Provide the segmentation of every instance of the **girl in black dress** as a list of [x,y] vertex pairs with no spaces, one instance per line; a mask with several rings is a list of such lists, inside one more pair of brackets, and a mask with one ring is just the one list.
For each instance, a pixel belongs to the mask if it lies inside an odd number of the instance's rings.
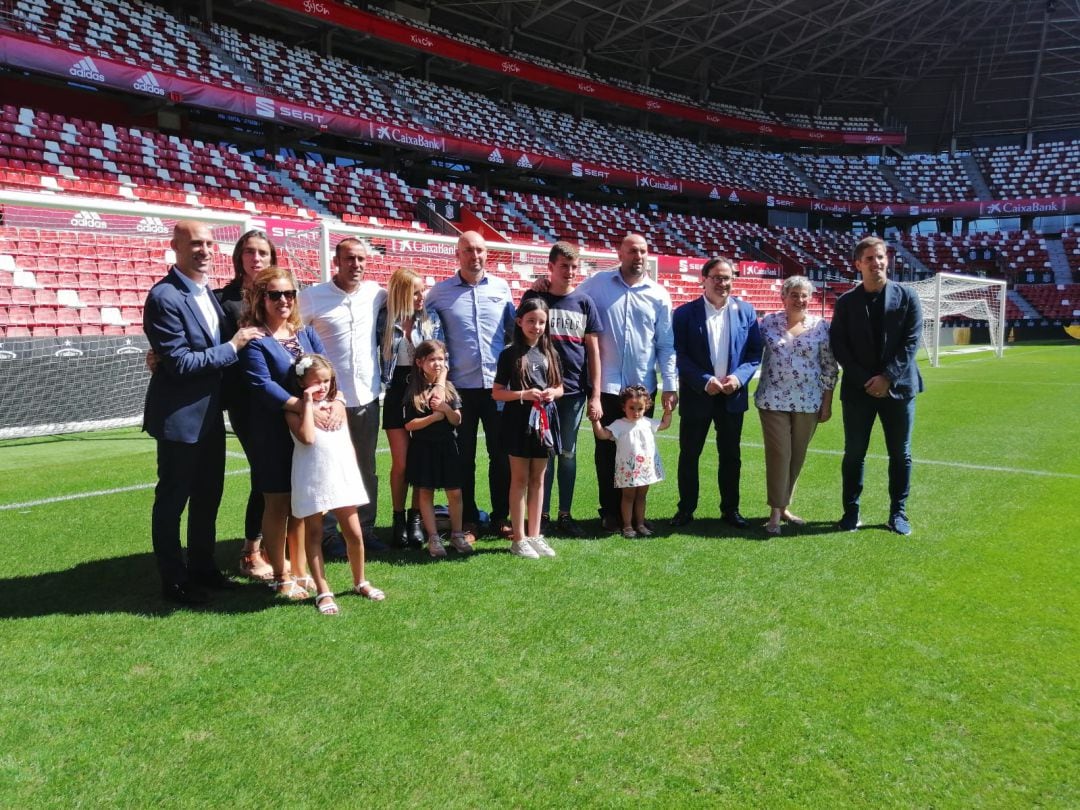
[[471,553],[472,549],[462,529],[461,463],[455,427],[461,423],[460,400],[454,386],[446,381],[443,400],[436,407],[430,404],[432,392],[444,377],[446,368],[446,347],[440,340],[426,340],[416,347],[409,385],[403,403],[404,429],[410,432],[405,471],[407,481],[418,495],[419,507],[427,541],[428,554],[436,558],[446,557],[447,552],[437,531],[434,509],[434,490],[444,489],[448,500],[451,528],[451,543],[459,553]]
[[[509,455],[511,478],[509,496],[512,530],[511,554],[530,559],[556,555],[540,533],[541,510],[544,478],[549,457],[560,451],[557,412],[553,401],[563,395],[561,367],[547,334],[548,306],[542,298],[529,298],[522,302],[516,313],[513,343],[500,354],[493,389],[493,398],[504,403],[500,435],[502,446]],[[526,511],[528,515],[528,533],[525,524]]]

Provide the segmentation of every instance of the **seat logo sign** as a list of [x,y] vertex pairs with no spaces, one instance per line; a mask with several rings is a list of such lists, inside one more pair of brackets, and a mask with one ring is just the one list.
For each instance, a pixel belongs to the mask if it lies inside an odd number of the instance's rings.
[[273,100],[265,97],[255,97],[255,112],[259,117],[271,118],[275,118],[275,105]]
[[165,90],[158,82],[153,73],[149,71],[133,83],[133,88],[140,91],[161,96],[165,96]]
[[91,58],[88,56],[80,60],[69,68],[69,74],[76,77],[101,82],[105,82],[105,77],[99,70]]

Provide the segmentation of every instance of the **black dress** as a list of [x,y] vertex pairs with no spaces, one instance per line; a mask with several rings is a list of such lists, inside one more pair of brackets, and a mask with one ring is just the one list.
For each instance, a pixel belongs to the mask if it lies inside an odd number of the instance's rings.
[[[460,489],[462,484],[462,465],[457,442],[456,428],[447,419],[441,419],[420,430],[411,431],[406,460],[406,479],[409,485],[425,489]],[[403,404],[404,422],[430,415],[430,411],[420,412],[416,409],[412,398],[406,397]],[[454,400],[449,403],[455,410],[461,407],[460,400]]]
[[[542,443],[537,433],[530,429],[529,421],[535,406],[532,400],[516,401],[505,402],[500,426],[500,446],[508,455],[523,458],[547,458],[554,452],[558,452],[558,448]],[[543,390],[548,387],[548,360],[538,348],[532,347],[526,353],[526,378],[523,382],[519,362],[519,350],[512,346],[507,348],[500,354],[494,382],[512,391],[527,389]],[[552,438],[557,444],[559,433],[557,410],[553,403],[544,407]]]

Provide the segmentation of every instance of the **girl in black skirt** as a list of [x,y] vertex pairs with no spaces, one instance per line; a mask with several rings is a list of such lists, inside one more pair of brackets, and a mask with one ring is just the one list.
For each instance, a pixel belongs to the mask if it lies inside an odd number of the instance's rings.
[[[509,497],[512,530],[511,553],[529,559],[556,555],[540,533],[540,520],[544,478],[549,457],[560,451],[558,420],[554,401],[563,395],[561,367],[547,335],[548,308],[544,299],[536,297],[523,300],[516,313],[513,342],[499,356],[492,396],[496,400],[505,403],[501,421],[501,445],[509,455],[511,474]],[[525,519],[527,510],[529,527],[526,534]]]
[[461,554],[473,551],[462,530],[461,464],[455,427],[461,423],[460,400],[454,386],[446,381],[444,398],[434,408],[430,404],[432,392],[446,374],[446,346],[438,340],[426,340],[416,347],[410,381],[403,404],[405,428],[410,434],[406,463],[406,479],[417,493],[423,526],[427,536],[427,549],[430,556],[437,558],[446,557],[447,552],[437,531],[434,509],[434,490],[444,489],[448,500],[451,528],[451,543]]

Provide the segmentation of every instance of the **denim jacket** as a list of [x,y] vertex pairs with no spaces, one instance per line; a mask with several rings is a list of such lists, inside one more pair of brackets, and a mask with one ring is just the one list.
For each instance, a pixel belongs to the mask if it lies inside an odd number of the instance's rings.
[[[391,382],[398,363],[397,357],[401,341],[405,339],[405,331],[400,323],[394,325],[389,354],[389,360],[384,358],[382,350],[383,337],[385,332],[387,313],[385,306],[379,313],[376,328],[377,339],[379,343],[379,353],[382,383],[387,386]],[[417,323],[414,315],[413,345],[417,345],[424,340],[434,339],[443,340],[443,334],[438,322],[427,317],[419,324],[420,328],[416,329]]]

